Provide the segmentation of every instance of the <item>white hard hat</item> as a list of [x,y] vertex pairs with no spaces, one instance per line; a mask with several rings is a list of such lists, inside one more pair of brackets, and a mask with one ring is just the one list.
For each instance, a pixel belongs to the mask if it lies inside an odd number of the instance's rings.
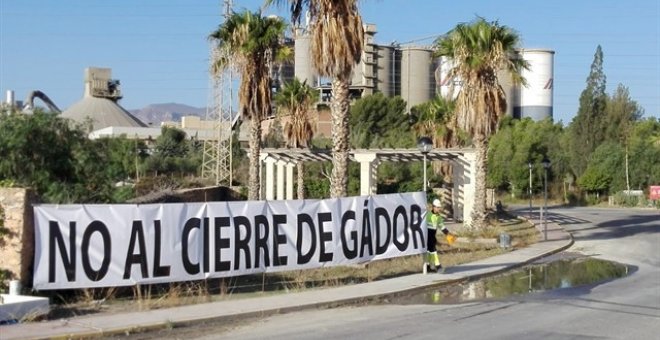
[[442,207],[441,202],[439,199],[434,199],[432,203],[433,206],[436,207],[440,208]]

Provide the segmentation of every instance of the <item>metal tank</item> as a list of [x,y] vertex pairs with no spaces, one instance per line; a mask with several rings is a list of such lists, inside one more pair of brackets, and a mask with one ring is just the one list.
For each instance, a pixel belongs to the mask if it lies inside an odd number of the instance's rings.
[[12,90],[7,90],[6,93],[6,103],[9,107],[13,107],[13,106],[15,102],[14,91]]
[[522,49],[520,52],[521,56],[529,63],[529,69],[521,71],[528,85],[519,87],[519,98],[514,107],[514,117],[524,118],[529,117],[536,121],[553,117],[553,97],[554,51],[546,49]]
[[407,103],[407,111],[414,106],[428,101],[432,99],[434,90],[432,83],[433,74],[432,69],[432,51],[421,47],[405,47],[401,49],[401,96]]
[[507,106],[506,109],[505,114],[509,116],[514,116],[514,108],[519,102],[519,92],[517,86],[513,85],[513,80],[509,71],[505,70],[500,70],[497,74],[499,84],[501,85],[505,94],[506,102]]
[[307,81],[307,84],[311,86],[317,86],[317,80],[316,73],[313,68],[311,53],[311,36],[301,29],[298,29],[295,39],[294,46],[294,75],[301,81]]
[[377,90],[387,97],[394,96],[394,84],[396,80],[392,78],[395,74],[393,60],[394,48],[390,46],[383,46],[379,45],[377,48],[377,66],[376,83],[375,85]]

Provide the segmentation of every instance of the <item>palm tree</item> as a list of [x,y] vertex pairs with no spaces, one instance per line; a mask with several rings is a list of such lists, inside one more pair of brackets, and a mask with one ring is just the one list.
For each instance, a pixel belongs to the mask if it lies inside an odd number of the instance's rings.
[[517,33],[508,27],[495,22],[488,22],[480,17],[470,23],[461,23],[435,42],[437,48],[436,55],[451,58],[453,66],[448,73],[448,77],[461,79],[462,85],[456,101],[455,125],[469,134],[476,150],[475,189],[475,202],[472,217],[474,227],[480,228],[486,226],[486,174],[488,141],[498,126],[499,121],[506,111],[506,97],[498,78],[498,72],[504,70],[510,73],[513,82],[519,84],[524,83],[521,70],[529,68],[527,63],[516,52],[520,39]]
[[[441,96],[437,96],[430,101],[417,106],[412,110],[417,111],[417,122],[412,126],[418,137],[428,136],[432,139],[434,147],[443,149],[448,148],[457,147],[460,143],[459,135],[452,123],[455,106],[453,101],[447,98]],[[452,165],[446,162],[442,162],[439,166],[434,165],[434,170],[441,173],[445,183],[451,182],[452,170]]]
[[331,115],[333,147],[333,168],[331,176],[331,194],[333,198],[346,196],[348,180],[349,130],[348,122],[349,114],[349,84],[353,68],[359,61],[362,53],[364,37],[362,21],[357,5],[358,0],[265,0],[266,5],[289,2],[292,15],[292,22],[300,23],[304,9],[308,10],[310,22],[308,29],[312,37],[311,51],[313,66],[321,76],[332,77]]
[[[274,99],[277,106],[282,109],[285,114],[289,115],[289,119],[284,126],[284,136],[289,147],[298,148],[305,148],[309,147],[315,130],[310,122],[309,114],[313,105],[317,102],[319,96],[318,92],[304,82],[300,82],[296,77],[294,80],[285,84],[281,91],[276,94]],[[297,195],[298,199],[304,199],[304,166],[301,160],[298,165],[297,174],[298,190]]]
[[262,17],[260,12],[244,11],[240,13],[232,13],[209,37],[217,43],[219,48],[226,50],[225,57],[216,60],[212,71],[217,74],[229,66],[232,60],[241,74],[239,90],[240,115],[251,122],[249,146],[250,150],[249,161],[249,178],[248,199],[255,200],[259,198],[260,187],[259,166],[261,131],[261,123],[271,112],[271,84],[270,67],[273,56],[277,54],[287,25],[278,17]]

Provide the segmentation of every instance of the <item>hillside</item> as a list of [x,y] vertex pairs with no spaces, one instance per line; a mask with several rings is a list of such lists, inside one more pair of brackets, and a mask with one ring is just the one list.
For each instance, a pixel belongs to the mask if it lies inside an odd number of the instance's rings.
[[129,112],[146,124],[154,126],[160,126],[160,123],[164,121],[180,121],[181,117],[189,115],[198,116],[204,118],[206,115],[206,108],[199,108],[177,103],[163,103],[161,104],[151,104],[143,108],[129,110]]

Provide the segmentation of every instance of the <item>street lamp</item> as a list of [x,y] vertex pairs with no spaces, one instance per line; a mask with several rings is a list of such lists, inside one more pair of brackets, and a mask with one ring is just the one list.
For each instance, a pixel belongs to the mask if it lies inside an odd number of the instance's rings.
[[426,194],[427,188],[427,164],[426,166],[427,159],[427,155],[433,147],[432,140],[428,137],[420,137],[417,144],[418,148],[423,155],[423,190]]
[[544,170],[544,204],[545,216],[543,220],[544,226],[544,240],[547,240],[547,186],[547,177],[548,169],[550,168],[551,164],[550,160],[549,160],[546,155],[542,161],[542,163]]
[[532,173],[533,165],[531,161],[528,162],[529,176],[529,187],[528,191],[529,197],[529,217],[531,220],[532,216]]

